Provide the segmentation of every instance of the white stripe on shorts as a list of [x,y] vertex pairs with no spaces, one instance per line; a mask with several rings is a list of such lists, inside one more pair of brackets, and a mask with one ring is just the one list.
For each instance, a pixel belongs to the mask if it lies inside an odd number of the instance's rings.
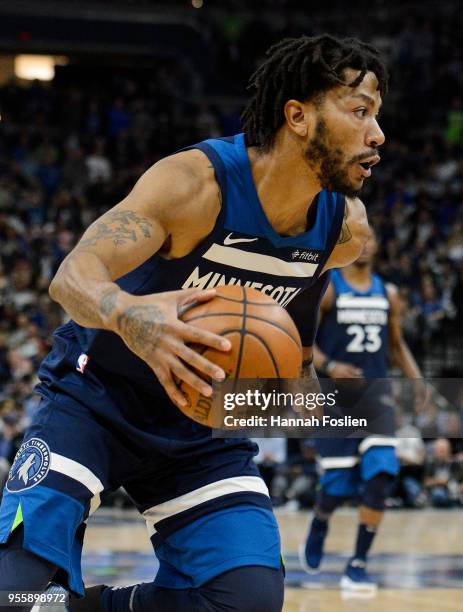
[[98,509],[101,504],[101,499],[99,493],[92,498],[90,502],[89,515],[90,516]]
[[346,456],[342,457],[324,457],[320,458],[320,462],[323,469],[349,468],[354,467],[359,461],[358,457],[352,456]]
[[260,477],[250,476],[238,476],[217,481],[204,486],[178,497],[150,508],[143,512],[143,516],[151,523],[155,523],[196,506],[207,501],[232,493],[247,492],[253,492],[262,494],[269,496],[268,488]]
[[398,443],[398,439],[394,437],[378,436],[371,436],[363,439],[358,448],[359,453],[362,454],[372,447],[382,447],[387,446],[392,447],[396,447]]
[[79,482],[92,492],[94,496],[103,491],[104,487],[101,481],[85,466],[73,460],[58,454],[51,452],[51,458],[50,469],[65,475]]

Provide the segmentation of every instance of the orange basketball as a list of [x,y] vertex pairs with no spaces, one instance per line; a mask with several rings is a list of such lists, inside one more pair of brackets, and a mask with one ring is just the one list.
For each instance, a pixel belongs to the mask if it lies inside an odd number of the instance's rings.
[[[231,285],[217,287],[217,295],[211,300],[190,309],[180,317],[183,321],[210,331],[227,338],[233,344],[230,352],[223,352],[207,347],[200,347],[201,352],[206,358],[220,366],[226,373],[227,377],[236,378],[297,378],[300,373],[302,358],[301,340],[297,329],[289,314],[270,297],[254,289]],[[190,418],[208,427],[220,427],[220,415],[211,410],[212,400],[202,395],[186,383],[181,383],[181,389],[187,397],[189,404],[181,409]]]

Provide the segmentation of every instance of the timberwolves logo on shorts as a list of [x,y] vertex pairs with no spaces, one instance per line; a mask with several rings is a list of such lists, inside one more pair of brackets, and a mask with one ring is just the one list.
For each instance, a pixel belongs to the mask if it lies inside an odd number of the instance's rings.
[[50,467],[50,453],[48,445],[40,439],[36,438],[32,438],[22,444],[17,454],[9,473],[9,477],[6,486],[7,490],[11,492],[17,492],[34,487],[46,477]]

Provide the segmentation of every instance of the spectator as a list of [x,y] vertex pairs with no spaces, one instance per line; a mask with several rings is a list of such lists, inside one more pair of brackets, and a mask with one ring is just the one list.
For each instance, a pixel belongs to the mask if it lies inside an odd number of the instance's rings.
[[281,502],[278,495],[274,497],[273,481],[278,467],[286,462],[286,439],[282,438],[260,438],[253,441],[259,445],[259,454],[254,458],[259,467],[259,470],[270,492],[272,498],[277,505]]
[[426,503],[426,495],[423,488],[424,467],[426,451],[420,430],[412,425],[408,424],[398,429],[396,433],[398,440],[396,452],[400,462],[400,471],[397,480],[395,495],[397,495],[402,499],[405,506],[412,508],[422,508]]
[[100,182],[107,183],[111,179],[112,173],[112,168],[110,160],[105,154],[105,143],[103,139],[97,139],[93,151],[85,160],[88,176],[88,182],[92,184]]
[[451,446],[447,438],[439,438],[433,443],[432,450],[432,455],[425,468],[425,486],[433,506],[444,508],[454,506],[461,502],[461,469],[459,464],[454,461],[451,452]]
[[280,505],[285,503],[287,509],[294,510],[312,507],[315,499],[315,492],[319,477],[319,472],[314,445],[312,440],[288,440],[289,446],[287,459],[285,463],[279,465],[273,482],[273,495]]
[[440,334],[443,321],[445,317],[445,313],[442,302],[437,296],[435,287],[432,279],[428,277],[424,277],[422,287],[423,296],[419,306],[419,313],[421,330],[421,334],[424,341],[425,345],[429,347],[431,343],[440,340]]

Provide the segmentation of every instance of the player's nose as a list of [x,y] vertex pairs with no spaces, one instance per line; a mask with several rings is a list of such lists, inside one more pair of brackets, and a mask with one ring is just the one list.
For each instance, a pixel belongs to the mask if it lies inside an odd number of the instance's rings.
[[385,141],[385,136],[378,123],[375,119],[370,126],[369,130],[367,131],[366,138],[366,145],[371,148],[376,148],[382,145]]

